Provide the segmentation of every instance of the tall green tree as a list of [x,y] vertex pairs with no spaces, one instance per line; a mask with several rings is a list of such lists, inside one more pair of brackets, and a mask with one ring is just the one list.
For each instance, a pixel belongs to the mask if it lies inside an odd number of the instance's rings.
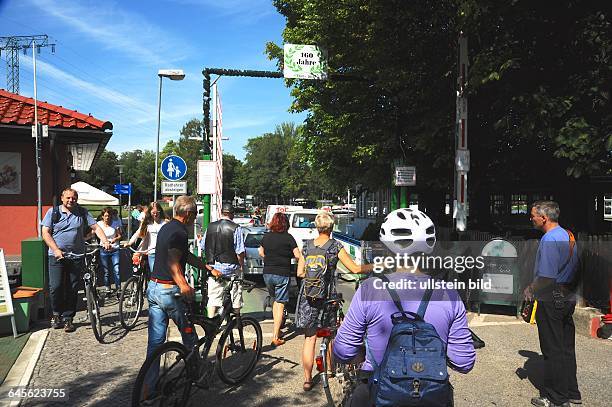
[[[160,153],[160,161],[168,155],[173,154],[177,155],[183,158],[187,165],[187,172],[185,176],[182,180],[187,182],[187,193],[191,195],[196,194],[197,188],[197,161],[202,159],[203,151],[203,141],[189,139],[198,137],[202,139],[203,133],[203,121],[194,118],[190,120],[182,127],[178,141],[168,141]],[[161,172],[158,176],[163,179]]]
[[106,150],[104,150],[98,159],[89,171],[77,171],[75,181],[82,181],[106,192],[112,192],[114,184],[119,184],[119,171],[117,167],[119,161],[116,153]]
[[124,183],[132,183],[133,194],[132,195],[132,204],[146,204],[153,199],[154,185],[155,152],[148,150],[137,150],[122,153],[119,160],[120,164],[124,165],[124,170],[123,179]]
[[[517,179],[536,180],[535,173],[558,177],[566,174],[575,177],[609,171],[612,146],[610,91],[612,83],[610,13],[603,2],[576,0],[563,2],[539,1],[438,0],[373,2],[368,0],[333,2],[322,0],[275,0],[274,5],[287,20],[282,39],[288,43],[317,44],[327,49],[331,74],[349,75],[351,80],[288,80],[294,100],[290,109],[297,112],[308,111],[303,130],[304,155],[335,184],[353,185],[357,182],[372,189],[388,184],[392,160],[399,159],[418,166],[419,185],[431,190],[449,191],[453,180],[457,49],[457,40],[462,30],[469,38],[471,69],[468,83],[470,120],[469,127],[472,169],[471,184],[487,181],[507,183]],[[267,53],[282,68],[282,46],[268,42]]]
[[245,185],[243,163],[232,154],[223,154],[223,200],[232,200],[236,193],[239,196],[243,196],[249,194],[249,192]]

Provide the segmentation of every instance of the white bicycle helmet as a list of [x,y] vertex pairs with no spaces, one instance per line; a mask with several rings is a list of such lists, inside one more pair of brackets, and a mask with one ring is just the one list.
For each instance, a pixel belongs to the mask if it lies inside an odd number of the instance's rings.
[[382,242],[393,252],[397,254],[408,254],[421,253],[428,254],[432,252],[436,242],[435,226],[431,219],[425,214],[419,210],[404,208],[400,208],[389,213],[382,224],[379,235]]

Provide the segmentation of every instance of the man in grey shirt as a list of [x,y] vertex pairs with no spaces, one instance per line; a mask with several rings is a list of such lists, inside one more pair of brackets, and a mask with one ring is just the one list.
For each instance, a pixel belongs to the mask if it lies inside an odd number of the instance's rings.
[[49,249],[48,253],[49,277],[49,286],[51,305],[53,316],[50,324],[54,329],[64,327],[65,332],[71,332],[75,330],[72,320],[76,312],[78,289],[78,284],[83,266],[83,259],[72,259],[64,258],[64,253],[69,252],[80,254],[84,253],[85,247],[84,231],[89,228],[98,236],[105,250],[110,249],[110,244],[102,230],[86,209],[81,207],[77,204],[78,194],[74,189],[68,188],[61,193],[62,205],[58,206],[59,215],[58,219],[53,219],[53,208],[49,209],[42,221],[42,236]]

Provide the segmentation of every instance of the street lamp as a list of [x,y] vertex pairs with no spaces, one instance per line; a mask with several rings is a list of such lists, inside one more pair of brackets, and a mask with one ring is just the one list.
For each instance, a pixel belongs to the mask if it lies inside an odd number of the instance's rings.
[[157,201],[158,181],[159,151],[160,129],[161,102],[162,90],[162,80],[164,77],[168,78],[172,80],[183,80],[185,77],[183,70],[173,69],[163,69],[158,71],[159,81],[158,113],[157,138],[157,142],[155,160],[154,177],[155,181],[154,194],[154,200],[152,201]]

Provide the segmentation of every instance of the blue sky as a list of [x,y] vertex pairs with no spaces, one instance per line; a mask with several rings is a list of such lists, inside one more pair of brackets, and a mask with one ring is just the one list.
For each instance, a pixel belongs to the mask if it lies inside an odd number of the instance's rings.
[[[266,41],[282,42],[281,35],[285,21],[268,0],[132,0],[128,1],[98,0],[57,1],[53,0],[0,0],[0,36],[46,34],[57,44],[53,55],[50,47],[43,49],[37,57],[38,99],[93,115],[99,119],[111,121],[114,125],[113,136],[107,148],[118,153],[138,149],[155,150],[157,126],[158,69],[184,69],[187,77],[182,82],[164,79],[162,98],[161,144],[178,137],[181,127],[191,118],[202,118],[202,68],[207,67],[243,69],[276,70],[274,62],[268,60],[264,53]],[[224,77],[218,81],[222,102],[224,136],[231,138],[224,142],[224,151],[243,159],[245,154],[243,147],[248,139],[271,131],[283,121],[302,122],[305,116],[287,113],[292,99],[282,79],[268,79]],[[20,94],[31,97],[33,93],[33,74],[31,52],[20,56]],[[3,51],[0,62],[0,88],[6,89],[6,55]]]

